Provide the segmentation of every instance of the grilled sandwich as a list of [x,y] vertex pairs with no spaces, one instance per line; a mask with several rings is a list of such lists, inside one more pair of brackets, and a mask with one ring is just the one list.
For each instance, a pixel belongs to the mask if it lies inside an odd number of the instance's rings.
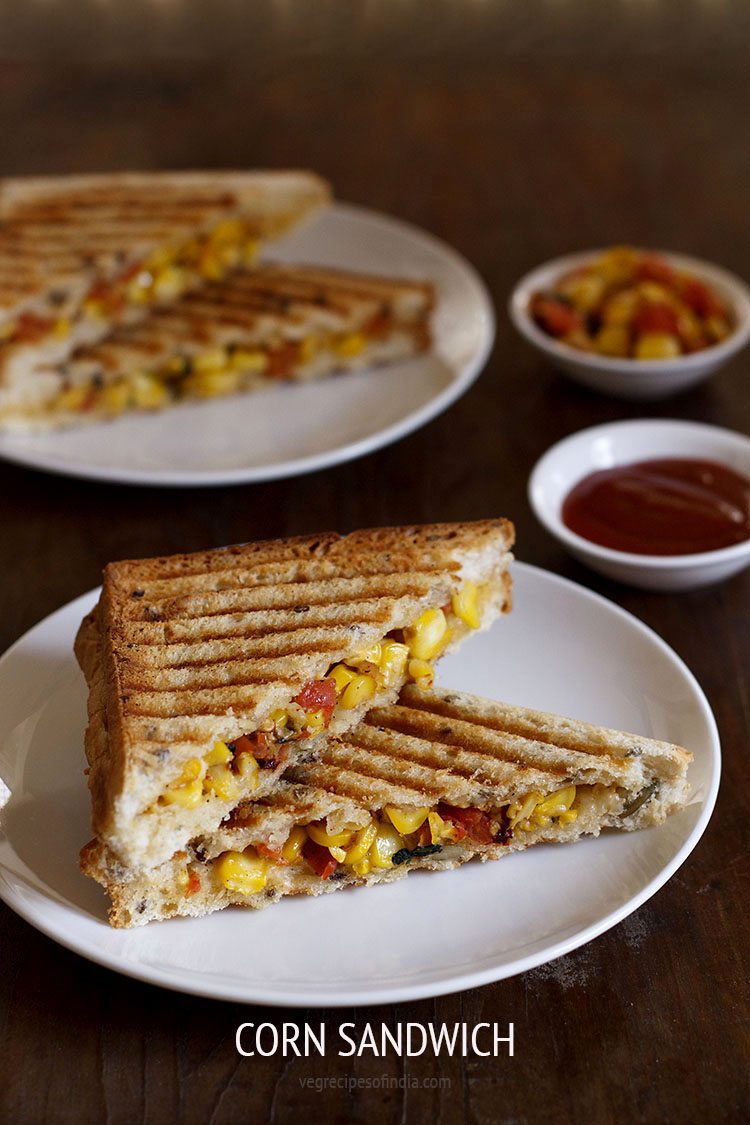
[[430,283],[401,281],[309,267],[267,265],[250,272],[236,272],[221,282],[209,283],[172,304],[153,310],[145,321],[119,330],[99,344],[76,351],[67,361],[39,368],[0,394],[0,421],[8,425],[46,427],[114,417],[127,411],[159,409],[178,401],[209,399],[290,381],[303,381],[409,358],[429,348],[434,291]]
[[395,705],[372,709],[349,734],[321,741],[294,764],[272,790],[256,801],[243,803],[217,831],[197,838],[159,867],[144,874],[128,869],[97,839],[81,853],[81,870],[104,885],[111,900],[110,923],[121,928],[176,916],[200,916],[233,904],[261,908],[288,894],[316,895],[347,887],[392,881],[415,869],[446,870],[475,857],[488,861],[542,842],[569,843],[607,828],[634,829],[657,823],[686,804],[689,790],[686,774],[691,754],[670,744],[446,690],[424,690],[408,684]]
[[103,338],[115,325],[139,319],[154,305],[169,304],[187,290],[255,261],[261,242],[278,236],[329,201],[329,185],[309,172],[206,172],[105,174],[0,180],[0,388],[26,375],[31,367],[62,361],[75,347]]
[[391,704],[407,681],[429,687],[436,658],[510,608],[509,552],[513,539],[512,524],[499,520],[365,531],[266,542],[190,555],[112,564],[106,568],[101,600],[80,628],[75,651],[89,684],[89,722],[86,738],[94,832],[125,866],[135,869],[155,868],[199,835],[215,831],[241,801],[269,794],[284,769],[326,733],[342,735],[373,706]]

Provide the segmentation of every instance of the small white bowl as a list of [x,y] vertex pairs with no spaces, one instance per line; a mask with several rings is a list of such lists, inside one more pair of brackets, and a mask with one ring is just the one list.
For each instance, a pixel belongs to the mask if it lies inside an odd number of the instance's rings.
[[537,292],[551,289],[564,274],[595,259],[603,250],[590,250],[554,259],[530,272],[516,285],[509,302],[509,316],[522,336],[574,380],[602,393],[633,400],[654,400],[678,393],[708,378],[746,345],[750,336],[750,290],[738,277],[719,267],[695,258],[664,251],[656,251],[668,264],[691,273],[711,286],[730,308],[734,321],[734,329],[725,340],[709,348],[673,359],[641,360],[593,355],[557,341],[538,326],[529,312],[531,298]]
[[570,530],[561,520],[563,501],[578,482],[593,472],[642,460],[665,457],[684,457],[717,461],[750,478],[750,438],[730,430],[698,423],[668,420],[632,420],[596,426],[571,435],[551,447],[536,464],[529,479],[528,494],[533,511],[543,525],[574,556],[595,570],[627,584],[653,590],[687,590],[723,581],[750,565],[750,540],[716,550],[687,555],[657,556],[622,552],[593,543]]

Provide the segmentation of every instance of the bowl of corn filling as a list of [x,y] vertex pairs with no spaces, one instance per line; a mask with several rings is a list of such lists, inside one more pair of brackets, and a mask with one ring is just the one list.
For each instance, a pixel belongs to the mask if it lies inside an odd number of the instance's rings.
[[585,251],[552,260],[527,274],[516,287],[509,302],[510,318],[521,335],[573,379],[603,393],[638,400],[665,398],[707,379],[748,343],[750,336],[750,290],[738,277],[712,264],[680,254],[619,246],[606,249]]

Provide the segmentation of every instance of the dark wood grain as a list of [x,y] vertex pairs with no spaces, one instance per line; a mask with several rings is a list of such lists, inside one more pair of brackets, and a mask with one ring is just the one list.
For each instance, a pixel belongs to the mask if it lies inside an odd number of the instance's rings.
[[[568,957],[509,981],[444,999],[343,1014],[254,1009],[175,995],[119,977],[68,953],[0,906],[0,1118],[9,1122],[228,1123],[252,1121],[521,1122],[727,1122],[748,1119],[748,978],[750,572],[720,587],[677,597],[642,593],[600,579],[567,557],[536,524],[525,501],[526,478],[535,459],[555,440],[586,425],[646,413],[645,408],[598,397],[560,379],[516,338],[503,312],[508,293],[521,271],[558,252],[627,239],[697,253],[750,276],[747,6],[740,3],[569,4],[460,2],[275,4],[91,4],[4,4],[4,61],[0,66],[0,172],[9,173],[136,167],[295,165],[313,167],[333,179],[339,196],[399,214],[446,238],[478,265],[499,310],[497,344],[481,380],[448,414],[391,448],[335,470],[262,486],[190,491],[133,489],[70,481],[0,464],[1,648],[42,617],[95,583],[108,559],[197,548],[264,536],[394,522],[510,515],[518,527],[518,556],[603,592],[656,629],[697,674],[717,715],[726,759],[717,813],[698,850],[660,893],[620,926]],[[233,1045],[240,1020],[305,1020],[369,1020],[515,1021],[514,1059],[241,1060]],[[708,384],[647,412],[750,430],[750,360],[745,354]],[[450,1081],[442,1088],[306,1091],[299,1080],[326,1074]]]

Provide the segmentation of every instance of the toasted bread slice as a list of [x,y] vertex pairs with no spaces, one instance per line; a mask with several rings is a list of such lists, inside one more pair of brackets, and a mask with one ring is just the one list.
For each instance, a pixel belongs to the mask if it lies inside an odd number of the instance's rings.
[[127,411],[159,409],[179,401],[214,398],[292,381],[308,381],[339,372],[354,371],[408,358],[425,350],[430,342],[429,318],[434,302],[434,288],[427,282],[412,282],[299,266],[266,265],[249,272],[237,272],[221,282],[208,284],[171,305],[156,310],[142,323],[118,330],[98,345],[77,350],[67,362],[38,368],[0,392],[0,424],[41,427],[68,425],[114,417]]
[[60,363],[75,347],[102,339],[115,325],[139,319],[155,304],[170,303],[181,293],[256,257],[260,242],[277,237],[330,200],[328,184],[307,171],[137,173],[6,179],[0,183],[0,387],[25,375],[40,362]]
[[407,681],[429,684],[434,660],[510,608],[509,552],[513,539],[513,525],[501,520],[360,531],[344,537],[331,534],[253,544],[191,555],[111,564],[106,568],[100,604],[81,626],[75,649],[89,684],[89,722],[86,739],[94,830],[126,866],[155,867],[200,834],[214,831],[241,800],[266,794],[288,763],[326,731],[343,735],[370,707],[392,702]]
[[583,835],[597,835],[605,828],[634,829],[657,823],[685,805],[689,791],[686,774],[691,755],[678,746],[451,691],[422,690],[406,686],[397,705],[371,710],[356,728],[340,739],[330,738],[318,744],[303,761],[298,761],[262,800],[242,804],[217,832],[197,839],[154,871],[142,875],[124,867],[100,841],[92,841],[81,853],[82,870],[105,886],[112,901],[110,920],[114,926],[133,926],[177,915],[199,916],[232,904],[261,908],[287,894],[319,894],[349,886],[390,881],[416,868],[448,869],[477,856],[487,861],[541,842],[573,842]]

